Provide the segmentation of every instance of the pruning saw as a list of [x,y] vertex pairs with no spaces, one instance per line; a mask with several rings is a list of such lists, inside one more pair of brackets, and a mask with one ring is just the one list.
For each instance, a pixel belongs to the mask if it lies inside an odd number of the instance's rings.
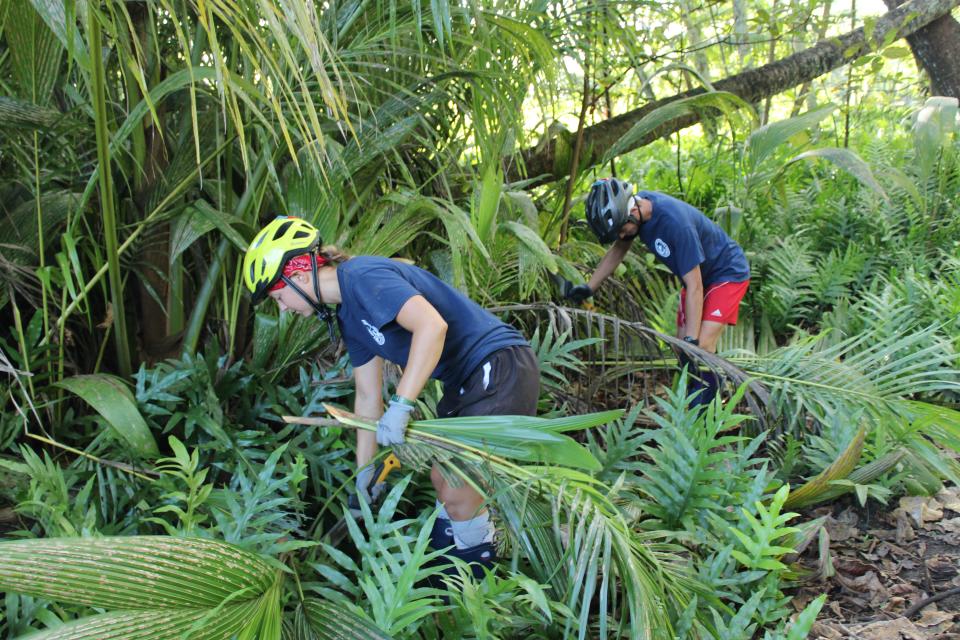
[[[372,486],[385,482],[390,474],[401,467],[400,462],[394,453],[390,453],[383,459],[376,464],[371,482]],[[328,544],[332,546],[337,546],[342,542],[348,531],[347,519],[351,517],[346,513],[327,533],[325,537]],[[359,510],[359,498],[354,494],[348,498],[348,507]],[[371,510],[375,511],[382,501],[387,492],[385,488],[377,498],[374,504],[371,504]]]

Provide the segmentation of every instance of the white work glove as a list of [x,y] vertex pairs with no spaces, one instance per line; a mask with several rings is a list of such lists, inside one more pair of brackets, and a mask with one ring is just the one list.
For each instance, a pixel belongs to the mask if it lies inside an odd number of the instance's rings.
[[377,423],[376,440],[381,446],[390,446],[404,443],[404,434],[411,417],[414,407],[395,400],[391,400],[387,410]]
[[362,513],[359,503],[360,499],[369,505],[375,503],[386,487],[386,483],[382,482],[374,484],[374,473],[377,466],[372,464],[366,466],[359,471],[355,478],[355,494],[351,496],[348,501],[348,507],[355,518],[361,517]]

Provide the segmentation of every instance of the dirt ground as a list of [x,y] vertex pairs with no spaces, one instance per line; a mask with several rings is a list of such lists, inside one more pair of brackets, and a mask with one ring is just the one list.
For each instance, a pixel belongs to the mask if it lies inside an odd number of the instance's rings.
[[824,518],[822,529],[802,553],[800,562],[813,576],[796,594],[794,605],[799,610],[819,594],[828,593],[828,599],[809,637],[821,640],[851,639],[874,640],[960,640],[960,488],[948,487],[932,497],[907,497],[878,510],[871,501],[865,510],[852,502],[841,502],[812,511],[811,516]]

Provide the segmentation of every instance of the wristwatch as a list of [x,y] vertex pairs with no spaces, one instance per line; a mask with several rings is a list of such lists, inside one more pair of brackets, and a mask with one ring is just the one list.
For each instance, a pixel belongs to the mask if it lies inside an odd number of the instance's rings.
[[695,346],[699,346],[699,342],[698,339],[691,336],[685,336],[683,339],[684,342],[686,342]]
[[390,399],[391,402],[396,402],[400,404],[412,407],[416,407],[417,406],[415,401],[409,399],[396,394],[394,394]]

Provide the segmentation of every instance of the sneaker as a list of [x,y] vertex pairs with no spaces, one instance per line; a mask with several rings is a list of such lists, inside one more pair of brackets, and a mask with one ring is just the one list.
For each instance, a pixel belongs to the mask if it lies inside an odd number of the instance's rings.
[[459,549],[455,548],[449,551],[446,555],[460,559],[470,564],[473,574],[476,579],[482,579],[485,575],[486,571],[491,570],[496,560],[496,551],[494,545],[489,543],[484,543],[465,549]]
[[455,545],[451,521],[447,519],[439,517],[435,519],[430,536],[430,546],[435,549],[442,549]]

